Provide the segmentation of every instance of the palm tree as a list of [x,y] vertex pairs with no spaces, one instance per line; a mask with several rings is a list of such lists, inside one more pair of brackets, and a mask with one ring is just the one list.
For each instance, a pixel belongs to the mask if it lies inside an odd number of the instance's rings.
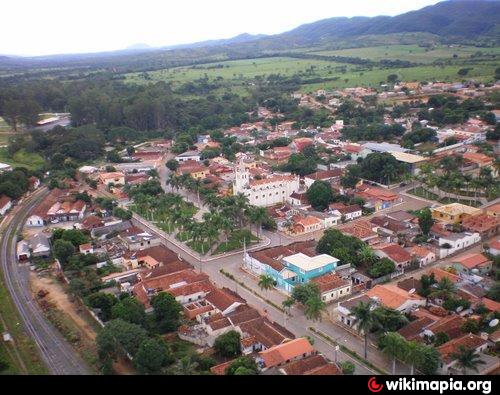
[[381,340],[382,352],[387,356],[392,359],[392,375],[395,375],[396,365],[396,359],[403,356],[403,351],[405,340],[401,335],[395,332],[388,332]]
[[205,223],[205,234],[208,241],[209,247],[209,251],[213,245],[215,241],[219,236],[219,231],[217,226],[213,223]]
[[198,206],[201,207],[200,196],[200,190],[202,185],[202,181],[199,179],[194,179],[192,182],[192,187],[197,194],[197,196]]
[[322,312],[326,309],[326,304],[322,301],[320,297],[311,297],[305,302],[304,307],[304,313],[307,318],[314,321],[321,321]]
[[229,217],[225,216],[220,216],[220,220],[219,225],[224,234],[225,242],[225,243],[227,247],[229,237],[229,233],[233,228],[234,225],[232,220]]
[[435,285],[435,289],[431,292],[429,296],[432,298],[438,298],[444,300],[448,299],[455,291],[456,290],[455,286],[451,280],[445,277],[439,282]]
[[365,303],[361,301],[358,305],[353,308],[353,314],[358,322],[356,324],[358,332],[364,334],[364,358],[367,359],[367,340],[369,331],[373,328],[374,322],[372,311],[372,303],[370,302]]
[[410,341],[405,344],[404,353],[403,357],[404,361],[410,365],[410,375],[414,375],[415,364],[416,365],[421,362],[422,356],[420,344],[415,341]]
[[286,317],[287,313],[289,316],[290,314],[291,307],[295,304],[295,299],[289,297],[282,302],[282,306],[284,310],[284,322],[286,325]]
[[268,216],[267,210],[263,207],[252,207],[247,211],[249,211],[249,215],[248,216],[251,222],[258,225],[258,236],[260,237],[262,230],[262,223],[267,220]]
[[372,249],[365,245],[364,245],[358,253],[363,262],[368,263],[373,262],[373,261],[375,258],[376,257]]
[[390,184],[391,179],[395,179],[396,178],[398,174],[398,170],[395,166],[391,165],[389,165],[385,167],[383,171],[382,176],[387,178],[388,186],[392,184]]
[[177,362],[174,368],[175,374],[178,375],[194,375],[197,373],[196,370],[198,366],[198,363],[193,361],[191,356],[187,356],[177,361]]
[[181,186],[181,180],[179,176],[175,174],[172,174],[169,179],[168,182],[169,184],[172,188],[173,191],[174,187],[177,191],[178,193]]
[[479,373],[478,365],[485,364],[486,362],[480,359],[480,355],[473,349],[466,349],[463,345],[459,347],[458,352],[452,354],[451,357],[457,360],[457,366],[463,369],[463,374],[466,375],[467,373],[467,369],[471,369]]
[[205,202],[211,209],[215,209],[220,206],[221,200],[215,193],[212,193],[205,197]]
[[236,215],[238,219],[240,224],[240,228],[243,228],[243,224],[245,216],[244,214],[248,207],[248,199],[245,195],[241,194],[237,194],[239,195],[234,196],[234,204],[236,212]]
[[289,314],[290,312],[291,307],[295,304],[295,299],[294,299],[290,297],[286,299],[282,302],[282,304],[283,308],[288,311]]
[[191,234],[191,238],[194,244],[198,242],[201,242],[202,255],[204,255],[204,246],[205,234],[205,230],[201,224],[197,223],[196,224],[192,229]]
[[258,285],[261,290],[265,290],[266,292],[270,290],[274,287],[274,280],[271,276],[265,275],[261,275],[259,279]]

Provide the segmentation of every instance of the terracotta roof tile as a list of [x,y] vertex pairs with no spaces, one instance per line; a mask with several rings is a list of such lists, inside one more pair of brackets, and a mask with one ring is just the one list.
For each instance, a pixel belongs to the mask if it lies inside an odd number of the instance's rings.
[[458,352],[460,347],[462,346],[469,350],[474,350],[483,345],[487,343],[487,341],[473,334],[469,334],[462,337],[448,341],[448,342],[437,348],[438,352],[441,354],[442,358],[446,363],[450,363],[453,359],[452,355]]
[[301,356],[305,354],[309,354],[314,352],[314,349],[306,338],[299,338],[270,348],[259,353],[260,357],[264,360],[264,363],[267,368],[275,367],[293,359]]

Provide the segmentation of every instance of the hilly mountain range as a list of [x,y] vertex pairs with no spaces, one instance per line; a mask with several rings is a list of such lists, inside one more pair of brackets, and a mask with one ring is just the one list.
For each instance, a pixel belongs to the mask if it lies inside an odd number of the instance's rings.
[[500,1],[468,0],[457,0],[453,1],[446,1],[415,11],[410,12],[393,17],[381,16],[371,18],[365,17],[343,18],[332,18],[301,26],[293,30],[271,38],[277,41],[291,41],[295,44],[317,44],[338,38],[344,38],[371,35],[381,35],[397,33],[412,33],[416,32],[429,33],[441,36],[451,36],[469,38],[498,34],[500,22]]
[[126,63],[128,67],[144,61],[145,69],[158,68],[162,66],[169,67],[193,62],[214,61],[259,56],[272,52],[281,51],[304,47],[316,47],[331,48],[364,46],[370,44],[370,37],[378,37],[378,42],[385,43],[389,36],[409,35],[414,42],[420,44],[423,37],[430,37],[435,41],[461,43],[466,42],[470,44],[480,40],[487,40],[489,45],[500,45],[500,0],[448,0],[414,11],[392,17],[387,16],[369,17],[335,17],[300,26],[290,31],[281,34],[270,36],[243,34],[229,39],[205,41],[191,44],[157,48],[153,48],[142,45],[136,45],[125,50],[94,54],[59,55],[29,58],[11,57],[0,57],[0,66],[20,66],[24,63],[28,63],[32,66],[66,63],[75,66],[86,66],[98,61],[104,67],[119,67]]

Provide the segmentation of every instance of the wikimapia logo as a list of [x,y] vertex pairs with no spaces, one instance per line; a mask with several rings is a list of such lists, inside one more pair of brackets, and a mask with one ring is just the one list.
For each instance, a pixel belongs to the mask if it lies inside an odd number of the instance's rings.
[[376,377],[373,377],[369,379],[368,384],[368,388],[371,392],[375,393],[379,393],[383,389],[384,385],[382,384],[378,384],[376,381]]
[[371,377],[368,381],[368,389],[373,393],[380,393],[385,387],[387,391],[437,391],[441,394],[447,391],[479,391],[486,395],[492,393],[492,384],[491,380],[455,380],[452,378],[440,380],[418,380],[414,378],[408,379],[406,377],[395,380],[386,380],[385,385],[377,383],[376,377]]

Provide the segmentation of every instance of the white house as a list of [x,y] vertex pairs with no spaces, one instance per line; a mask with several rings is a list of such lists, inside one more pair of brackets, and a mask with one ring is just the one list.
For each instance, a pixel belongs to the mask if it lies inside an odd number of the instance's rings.
[[87,243],[79,246],[79,250],[80,254],[84,254],[85,255],[94,253],[94,249],[91,243]]
[[435,261],[436,259],[436,254],[432,251],[426,248],[419,246],[415,246],[411,248],[410,253],[412,257],[413,258],[418,260],[419,262],[420,267],[426,266],[427,265]]
[[496,257],[496,256],[500,255],[500,239],[498,239],[489,244],[489,253],[494,256]]
[[28,239],[20,241],[17,245],[17,257],[18,261],[24,261],[30,258],[31,256],[36,257],[50,257],[51,251],[49,237],[42,233],[39,233],[32,236]]
[[481,237],[479,233],[473,233],[466,232],[462,233],[452,233],[445,237],[441,237],[439,240],[439,244],[440,248],[439,253],[440,259],[453,254],[458,251],[465,249],[481,241]]
[[183,153],[175,157],[175,160],[179,162],[185,162],[190,160],[198,162],[202,159],[201,158],[200,153],[196,151],[190,151]]
[[339,204],[332,204],[329,208],[329,212],[339,217],[344,218],[346,222],[354,220],[358,218],[362,217],[362,208],[358,205],[351,205],[347,206],[341,203]]
[[11,198],[4,195],[0,198],[0,215],[5,215],[9,209],[10,210],[12,207],[12,202]]

